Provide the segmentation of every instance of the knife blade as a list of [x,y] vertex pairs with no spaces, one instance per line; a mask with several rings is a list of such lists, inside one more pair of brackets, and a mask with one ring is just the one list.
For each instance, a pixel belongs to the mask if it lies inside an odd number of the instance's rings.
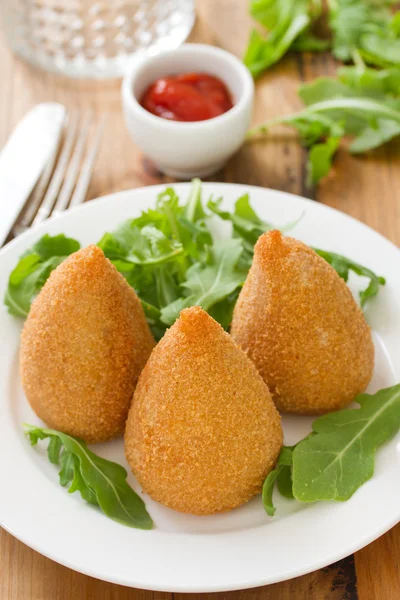
[[59,141],[66,115],[65,107],[57,103],[42,103],[30,110],[17,125],[0,154],[0,247],[4,243],[51,155]]

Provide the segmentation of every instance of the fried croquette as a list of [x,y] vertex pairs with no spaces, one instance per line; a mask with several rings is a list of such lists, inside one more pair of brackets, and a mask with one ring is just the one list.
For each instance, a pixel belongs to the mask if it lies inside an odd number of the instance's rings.
[[49,426],[90,442],[104,441],[122,433],[138,377],[148,358],[155,343],[148,326],[140,301],[133,290],[97,246],[90,246],[73,254],[54,270],[32,305],[21,335],[20,368],[23,387],[28,400],[36,414]]
[[306,245],[290,237],[283,237],[279,231],[270,231],[260,237],[256,244],[253,263],[235,306],[231,329],[232,337],[251,359],[268,385],[277,408],[285,412],[304,414],[319,414],[340,409],[352,401],[357,394],[365,390],[371,378],[374,364],[374,349],[370,330],[348,287],[331,266]]
[[129,414],[125,434],[125,449],[128,462],[144,490],[155,500],[177,511],[199,515],[205,515],[229,510],[246,502],[261,491],[264,479],[275,465],[282,443],[282,431],[280,419],[266,385],[251,362],[216,321],[198,306],[182,310],[179,318],[154,349],[140,377]]

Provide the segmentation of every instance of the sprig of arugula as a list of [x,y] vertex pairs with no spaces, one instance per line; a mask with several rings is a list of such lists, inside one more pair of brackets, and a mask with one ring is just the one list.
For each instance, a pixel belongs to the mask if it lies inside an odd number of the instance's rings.
[[39,440],[49,440],[47,451],[48,457],[51,463],[60,467],[59,476],[60,485],[64,487],[69,486],[68,492],[73,493],[78,490],[82,498],[90,504],[98,507],[108,517],[126,526],[143,529],[151,529],[153,523],[146,509],[143,501],[126,482],[127,472],[121,465],[107,460],[92,452],[83,441],[61,432],[25,424],[25,432],[29,439],[32,446],[36,445]]
[[26,317],[29,311],[32,300],[37,294],[43,286],[50,274],[66,257],[80,249],[80,244],[76,240],[68,238],[63,235],[51,236],[46,234],[29,250],[22,256],[19,262],[10,275],[8,287],[5,295],[4,302],[10,313],[20,317]]
[[269,129],[279,123],[295,129],[299,134],[302,144],[309,149],[308,172],[308,185],[316,184],[329,173],[334,155],[342,139],[346,136],[353,138],[349,150],[354,154],[359,154],[375,148],[400,135],[400,68],[393,68],[382,71],[378,71],[364,67],[360,68],[346,67],[340,70],[338,79],[322,77],[300,87],[298,92],[306,107],[303,111],[294,114],[273,119],[255,127],[248,132],[248,139],[268,133]]
[[[202,305],[226,330],[230,326],[234,305],[252,262],[254,246],[259,236],[266,231],[275,228],[272,224],[261,219],[252,208],[247,193],[238,199],[233,212],[222,209],[222,199],[208,199],[205,209],[201,196],[201,182],[195,179],[187,199],[182,203],[173,188],[168,188],[158,196],[155,208],[142,213],[138,218],[128,220],[115,231],[104,234],[98,245],[137,293],[141,301],[149,324],[156,338],[160,339],[168,326],[174,322],[182,308],[194,305]],[[62,235],[54,236],[46,235],[24,254],[11,274],[4,301],[10,313],[19,317],[26,317],[32,302],[52,271],[70,254],[80,248],[79,243]],[[350,269],[358,275],[370,279],[367,288],[361,292],[361,304],[376,296],[384,280],[365,267],[337,254],[318,249],[319,254],[347,281]],[[212,219],[216,217],[232,224],[232,237],[213,240]],[[279,227],[283,231],[289,231],[298,221]]]
[[299,52],[304,51],[319,52],[331,48],[335,58],[344,62],[358,62],[363,60],[367,64],[377,67],[391,67],[400,65],[400,16],[392,14],[393,1],[389,0],[328,0],[327,22],[330,33],[330,39],[317,36],[318,22],[323,11],[323,2],[319,0],[250,0],[250,13],[255,20],[268,31],[264,36],[258,29],[252,29],[244,61],[255,78],[276,63],[289,51]]
[[369,299],[375,297],[378,293],[381,285],[385,285],[386,281],[385,278],[378,276],[369,269],[342,256],[338,254],[314,248],[315,252],[318,254],[328,262],[347,283],[350,271],[361,277],[365,277],[370,280],[367,287],[359,292],[361,308],[363,308],[368,300]]
[[309,151],[307,182],[310,188],[329,173],[334,156],[343,138],[351,137],[350,153],[359,154],[375,148],[400,135],[400,12],[393,14],[391,0],[328,0],[328,24],[332,35],[329,41],[319,39],[312,30],[322,13],[322,2],[309,0],[293,1],[251,0],[250,11],[253,17],[270,32],[265,38],[257,29],[252,32],[244,61],[255,78],[275,63],[288,51],[321,51],[331,46],[334,57],[346,63],[353,62],[355,66],[339,69],[339,79],[321,78],[299,88],[299,94],[307,108],[301,112],[276,118],[259,125],[248,132],[248,139],[266,133],[271,127],[280,124],[294,128],[299,134],[301,142]]
[[319,417],[312,423],[312,433],[293,447],[284,447],[281,451],[276,467],[265,479],[262,496],[264,507],[268,515],[273,516],[276,509],[273,502],[273,491],[276,481],[280,493],[288,498],[292,497],[301,502],[313,502],[323,500],[346,501],[367,481],[373,476],[376,451],[378,447],[392,439],[400,430],[400,384],[381,390],[373,395],[361,394],[354,399],[360,408],[342,410]]

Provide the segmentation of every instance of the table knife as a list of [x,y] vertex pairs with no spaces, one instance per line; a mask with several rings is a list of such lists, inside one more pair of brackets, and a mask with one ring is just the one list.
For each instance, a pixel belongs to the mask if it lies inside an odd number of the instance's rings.
[[30,110],[17,125],[0,154],[0,246],[5,242],[17,218],[39,178],[46,164],[59,141],[66,115],[65,107],[57,103],[42,103]]

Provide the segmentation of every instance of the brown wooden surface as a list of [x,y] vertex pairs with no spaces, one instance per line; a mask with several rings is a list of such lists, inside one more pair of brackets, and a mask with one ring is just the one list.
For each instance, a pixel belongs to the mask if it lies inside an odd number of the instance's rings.
[[[394,142],[363,158],[353,158],[343,151],[339,152],[333,172],[317,189],[307,190],[305,183],[306,156],[291,134],[281,131],[271,141],[244,146],[225,168],[211,179],[259,185],[301,194],[350,214],[371,226],[396,243],[400,244],[400,145]],[[119,85],[114,82],[98,83],[76,82],[59,78],[33,69],[12,56],[0,38],[1,85],[0,90],[0,146],[4,144],[14,125],[29,108],[41,101],[59,101],[70,107],[91,108],[96,114],[109,113],[107,129],[89,192],[90,198],[116,191],[170,180],[159,173],[143,158],[131,142],[124,127],[120,106]],[[327,568],[287,582],[252,590],[214,595],[228,600],[399,600],[400,594],[400,525],[355,555]],[[62,567],[31,550],[0,529],[0,600],[171,600],[173,595],[139,591],[98,581]],[[320,75],[334,73],[334,64],[328,56],[288,57],[257,82],[254,123],[302,106],[296,95],[297,84]],[[198,5],[199,17],[191,39],[221,46],[239,55],[243,53],[250,25],[246,10],[247,0],[199,0]],[[183,595],[175,595],[177,600],[184,600]]]

